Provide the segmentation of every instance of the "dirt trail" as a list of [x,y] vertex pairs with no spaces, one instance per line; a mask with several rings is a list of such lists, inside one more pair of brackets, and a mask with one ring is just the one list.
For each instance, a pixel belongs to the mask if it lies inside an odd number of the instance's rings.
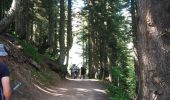
[[63,81],[58,84],[56,85],[58,86],[48,88],[46,87],[43,88],[43,89],[37,86],[40,90],[44,92],[37,100],[109,100],[107,96],[106,92],[103,87],[100,81],[99,81],[92,79],[73,79],[69,79],[64,81]]

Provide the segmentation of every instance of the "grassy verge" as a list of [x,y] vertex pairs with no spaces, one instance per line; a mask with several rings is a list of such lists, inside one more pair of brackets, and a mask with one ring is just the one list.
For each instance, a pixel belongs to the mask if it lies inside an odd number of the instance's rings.
[[56,84],[54,83],[60,79],[58,75],[54,72],[49,69],[48,69],[41,71],[34,69],[32,69],[32,76],[34,80],[44,84],[45,85],[49,85]]

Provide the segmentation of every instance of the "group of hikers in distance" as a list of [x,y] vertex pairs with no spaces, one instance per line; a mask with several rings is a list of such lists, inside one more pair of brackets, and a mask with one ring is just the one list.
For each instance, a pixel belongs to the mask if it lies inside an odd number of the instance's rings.
[[86,68],[84,66],[80,68],[77,66],[75,65],[77,64],[73,64],[70,69],[71,71],[71,78],[76,79],[78,78],[83,79],[85,78],[86,70]]

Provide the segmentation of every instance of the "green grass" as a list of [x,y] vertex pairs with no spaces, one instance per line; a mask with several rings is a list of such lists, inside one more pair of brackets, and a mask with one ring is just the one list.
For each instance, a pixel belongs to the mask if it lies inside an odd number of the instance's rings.
[[[39,70],[37,70],[34,68],[31,69],[32,75],[33,78],[38,81],[44,84],[54,84],[58,79],[59,81],[59,76],[57,76],[57,74],[49,69],[48,67],[41,67],[41,69]],[[42,66],[46,66],[44,65],[43,64],[43,58],[46,57],[49,59],[51,59],[51,57],[46,55],[45,56],[40,54],[38,51],[38,49],[32,45],[32,44],[25,41],[18,40],[21,45],[23,49],[23,53],[28,57],[33,59],[34,60],[39,64]]]
[[59,81],[59,77],[57,77],[57,74],[49,69],[43,71],[35,70],[37,69],[32,69],[31,72],[32,72],[32,76],[35,80],[47,85],[49,85],[54,84],[58,79]]
[[42,55],[38,53],[38,49],[36,48],[32,45],[30,45],[32,44],[25,41],[20,41],[20,43],[23,49],[24,54],[28,57],[32,58],[34,60],[38,63],[41,64],[43,56]]
[[105,86],[107,87],[107,91],[110,97],[110,100],[131,100],[127,94],[127,93],[123,87],[119,86],[114,86],[113,84],[109,83]]

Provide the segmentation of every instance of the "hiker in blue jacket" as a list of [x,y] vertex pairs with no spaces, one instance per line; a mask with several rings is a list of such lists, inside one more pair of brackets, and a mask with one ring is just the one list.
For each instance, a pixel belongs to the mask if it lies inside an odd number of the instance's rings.
[[0,85],[0,100],[9,100],[11,94],[10,81],[10,73],[8,68],[6,64],[5,65],[6,58],[8,55],[7,51],[4,45],[5,44],[0,44],[0,76],[1,80]]

